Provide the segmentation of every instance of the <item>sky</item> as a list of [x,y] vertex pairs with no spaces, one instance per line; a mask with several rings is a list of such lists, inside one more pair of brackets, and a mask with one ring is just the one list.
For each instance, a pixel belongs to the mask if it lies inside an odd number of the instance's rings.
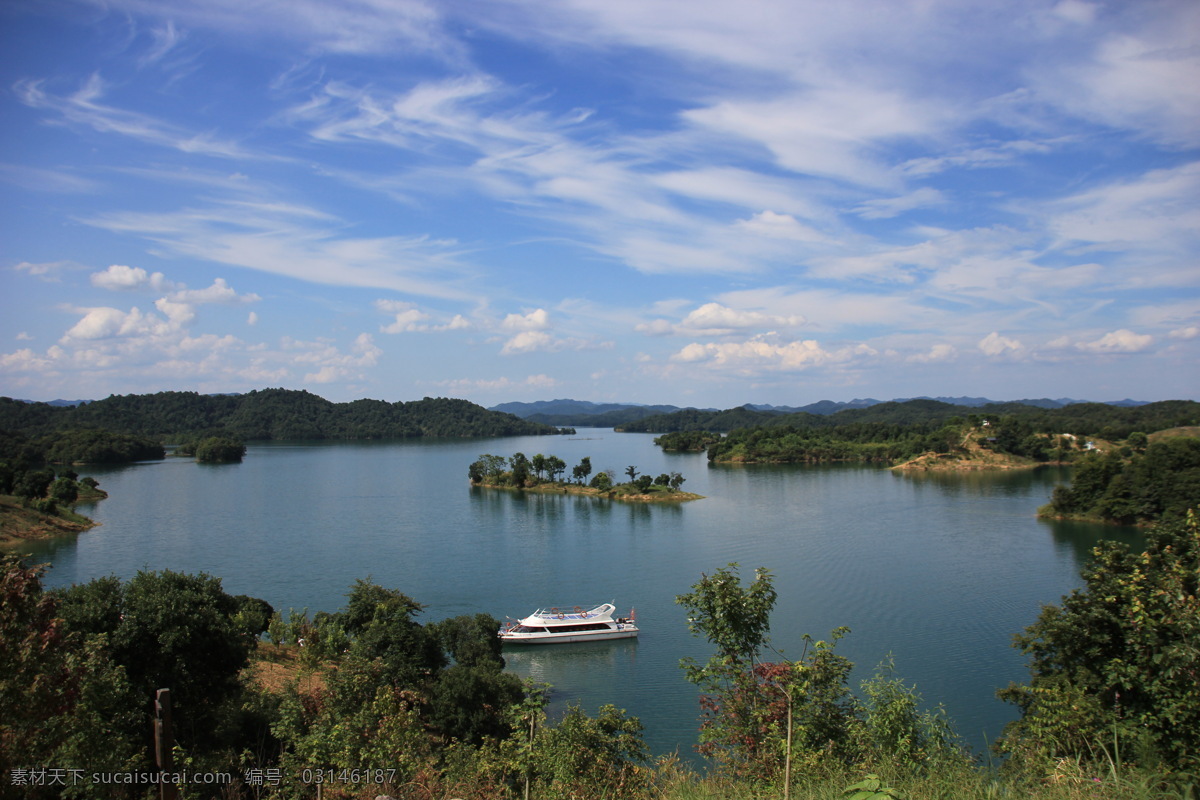
[[1116,400],[1200,399],[1200,39],[1200,4],[1192,0],[688,0],[5,0],[0,18],[0,395],[40,401],[177,390],[219,393],[278,387],[308,390],[331,400],[461,397],[482,404],[560,398],[710,407],[923,396]]

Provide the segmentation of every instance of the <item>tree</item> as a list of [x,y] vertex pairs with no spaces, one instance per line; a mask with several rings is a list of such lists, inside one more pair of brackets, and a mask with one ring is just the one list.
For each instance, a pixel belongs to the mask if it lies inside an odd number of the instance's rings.
[[504,457],[491,454],[483,454],[469,466],[468,473],[472,482],[481,483],[486,480],[494,483],[498,482],[508,461]]
[[546,468],[546,458],[543,454],[539,453],[532,457],[531,463],[537,477],[541,480],[542,475]]
[[597,473],[590,483],[590,486],[601,492],[607,492],[614,486],[612,473],[606,470]]
[[246,451],[246,447],[241,441],[228,437],[210,437],[202,440],[195,446],[194,455],[197,461],[201,463],[229,463],[242,461]]
[[711,576],[703,574],[701,580],[692,587],[693,591],[676,597],[676,603],[688,609],[688,627],[693,635],[703,635],[718,650],[705,666],[699,666],[689,657],[681,662],[689,681],[703,686],[727,681],[731,673],[747,673],[769,641],[769,616],[777,597],[770,572],[759,567],[749,587],[743,588],[738,574],[739,564],[733,561],[726,567],[720,568]]
[[139,708],[160,688],[171,688],[177,739],[195,753],[211,752],[228,744],[223,726],[238,713],[243,694],[240,676],[254,643],[238,613],[243,604],[222,590],[220,579],[202,573],[194,575],[165,571],[155,572],[142,571],[124,585],[117,578],[106,578],[56,591],[61,613],[69,630],[87,635],[90,642],[102,636],[103,648],[124,672]]
[[44,469],[40,470],[31,470],[18,473],[14,481],[13,494],[26,499],[36,499],[45,497],[51,483],[55,480],[53,472],[49,470]]
[[49,496],[57,503],[65,505],[69,505],[75,502],[78,497],[78,485],[75,480],[65,477],[59,477],[49,486]]
[[546,458],[545,467],[551,481],[556,481],[558,476],[566,471],[566,463],[559,457],[552,455]]
[[573,468],[573,478],[578,484],[583,485],[592,471],[592,467],[590,457],[584,457],[578,465]]
[[670,478],[669,484],[672,489],[678,491],[686,479],[678,472],[672,472]]
[[1082,573],[1086,586],[1063,598],[1061,605],[1045,606],[1036,622],[1015,638],[1015,645],[1030,657],[1030,683],[1011,685],[997,694],[1020,708],[1022,716],[1006,728],[999,747],[1021,763],[1037,766],[1051,758],[1103,759],[1102,744],[1116,742],[1122,758],[1163,761],[1181,768],[1200,755],[1200,585],[1200,521],[1192,511],[1182,520],[1160,524],[1147,535],[1147,550],[1136,556],[1123,544],[1103,541]]
[[717,650],[702,666],[689,656],[679,662],[688,680],[710,695],[705,706],[708,717],[701,730],[701,746],[709,748],[707,752],[725,763],[733,763],[744,756],[737,743],[755,739],[755,714],[760,694],[753,670],[761,650],[769,644],[769,616],[777,597],[769,572],[761,568],[755,571],[755,579],[747,588],[741,585],[736,561],[710,575],[703,575],[691,592],[677,596],[676,602],[688,610],[688,627],[694,636],[704,636]]
[[73,709],[81,677],[69,662],[69,653],[79,642],[70,638],[57,612],[57,604],[51,595],[43,593],[40,579],[45,566],[25,567],[15,555],[3,554],[0,558],[0,667],[0,765],[6,780],[10,769],[47,761],[62,736],[53,723]]
[[523,487],[529,478],[530,470],[530,464],[529,460],[523,453],[517,452],[509,460],[513,484],[518,487]]
[[365,660],[380,659],[389,680],[400,686],[415,686],[422,677],[445,666],[445,656],[434,632],[424,628],[412,617],[424,607],[401,592],[383,587],[368,580],[359,579],[349,594],[349,602],[342,618],[345,632],[354,638],[350,652]]
[[639,472],[636,466],[631,465],[626,467],[625,474],[629,475],[630,482],[634,482],[638,476]]

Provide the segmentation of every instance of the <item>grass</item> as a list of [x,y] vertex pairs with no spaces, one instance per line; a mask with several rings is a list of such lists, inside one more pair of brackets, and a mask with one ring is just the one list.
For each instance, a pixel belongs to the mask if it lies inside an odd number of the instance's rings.
[[[1119,800],[1197,800],[1200,783],[1198,776],[1178,776],[1168,781],[1162,776],[1123,767],[1108,767],[1095,774],[1075,762],[1061,762],[1048,774],[1032,780],[1006,776],[986,768],[965,768],[921,776],[889,775],[886,769],[876,771],[884,785],[906,800]],[[660,782],[652,794],[657,800],[783,800],[783,787],[756,788],[715,778],[677,773]],[[848,800],[847,788],[863,780],[867,773],[846,771],[821,776],[801,777],[794,781],[788,800]]]
[[65,508],[60,508],[58,514],[54,515],[43,513],[26,506],[20,498],[0,494],[0,544],[10,544],[28,540],[45,538],[84,531],[94,527],[96,523],[90,519]]

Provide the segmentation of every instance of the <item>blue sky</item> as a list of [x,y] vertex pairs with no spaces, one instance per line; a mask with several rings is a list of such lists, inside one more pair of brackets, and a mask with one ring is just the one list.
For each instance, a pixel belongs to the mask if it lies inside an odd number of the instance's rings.
[[555,397],[710,406],[938,395],[1160,399],[1200,397],[1200,3],[1180,1],[762,0],[286,0],[10,0],[0,6],[0,202],[0,394],[42,400],[163,391],[235,392],[271,386],[307,389],[333,400],[462,397],[484,404]]

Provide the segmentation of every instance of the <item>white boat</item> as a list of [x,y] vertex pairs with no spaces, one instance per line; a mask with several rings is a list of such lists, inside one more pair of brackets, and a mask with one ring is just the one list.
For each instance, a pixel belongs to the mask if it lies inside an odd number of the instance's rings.
[[628,618],[613,616],[616,606],[608,602],[588,610],[575,606],[568,611],[557,607],[539,609],[529,616],[509,623],[500,629],[498,636],[506,643],[521,643],[530,644],[575,642],[636,637],[639,631],[633,610]]

